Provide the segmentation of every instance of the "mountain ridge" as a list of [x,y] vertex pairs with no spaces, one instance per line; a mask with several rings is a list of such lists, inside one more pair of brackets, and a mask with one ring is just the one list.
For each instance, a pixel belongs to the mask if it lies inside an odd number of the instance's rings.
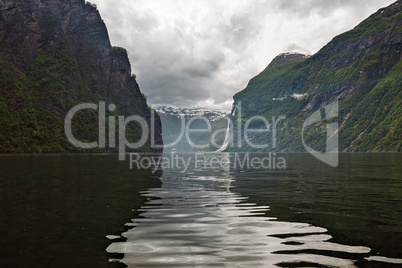
[[[70,145],[64,134],[63,120],[69,110],[76,105],[82,103],[97,103],[116,104],[117,110],[107,115],[128,117],[135,114],[144,118],[149,126],[155,124],[155,144],[162,144],[160,119],[156,113],[152,122],[151,112],[131,70],[131,66],[125,49],[111,46],[107,29],[95,5],[83,0],[30,0],[24,1],[2,0],[0,4],[0,72],[0,111],[3,115],[0,122],[2,129],[0,136],[0,152],[7,153],[116,151],[116,148],[101,148],[90,150],[83,150]],[[88,142],[98,139],[98,115],[92,111],[85,111],[77,115],[73,121],[73,132],[77,139]],[[127,139],[131,141],[139,139],[142,134],[139,128],[131,124],[127,128]],[[150,151],[150,135],[148,141],[139,151]]]
[[[402,151],[402,137],[400,133],[402,128],[401,91],[402,51],[402,26],[401,1],[397,1],[391,5],[376,12],[353,29],[334,38],[317,53],[304,59],[299,58],[294,61],[278,63],[278,56],[259,74],[250,80],[246,88],[234,95],[234,106],[242,104],[243,121],[257,115],[269,118],[273,116],[286,116],[286,121],[281,123],[277,147],[269,147],[268,150],[287,151],[304,151],[301,139],[302,123],[310,113],[335,101],[339,101],[340,151]],[[307,130],[307,140],[315,145],[316,149],[325,150],[325,122],[321,122]],[[261,134],[255,134],[253,138],[263,144],[267,143],[268,138]],[[242,148],[231,148],[232,151],[254,150],[247,145]],[[241,123],[235,121],[235,133]],[[257,126],[263,126],[261,121]],[[234,143],[238,142],[234,136]]]

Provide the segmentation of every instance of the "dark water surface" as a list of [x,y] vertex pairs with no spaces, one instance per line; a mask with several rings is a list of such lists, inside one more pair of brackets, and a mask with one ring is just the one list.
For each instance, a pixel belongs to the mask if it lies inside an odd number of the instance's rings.
[[[402,154],[341,154],[339,168],[329,167],[307,154],[281,154],[286,160],[286,170],[276,170],[233,167],[235,155],[222,153],[213,155],[229,164],[213,168],[195,165],[193,155],[182,156],[190,161],[190,166],[184,173],[182,168],[168,168],[155,173],[145,170],[130,170],[128,162],[119,162],[117,155],[58,155],[36,156],[0,156],[0,267],[116,267],[124,265],[130,267],[402,267]],[[252,157],[265,157],[255,153]]]
[[162,186],[157,175],[153,175],[149,172],[129,170],[126,163],[117,161],[117,155],[48,155],[46,156],[0,156],[0,267],[114,267],[108,263],[108,256],[105,249],[110,243],[105,235],[125,230],[123,224],[139,214],[131,211],[140,207],[147,198],[140,196],[139,192],[148,188]]

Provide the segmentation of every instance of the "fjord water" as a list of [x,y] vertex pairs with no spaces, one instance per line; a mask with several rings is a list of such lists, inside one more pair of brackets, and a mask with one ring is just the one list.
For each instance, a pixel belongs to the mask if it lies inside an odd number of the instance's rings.
[[153,174],[147,171],[130,170],[125,162],[119,162],[117,155],[46,155],[8,156],[2,155],[0,161],[0,267],[110,267],[105,249],[110,243],[105,234],[122,231],[125,223],[137,214],[132,210],[140,207],[146,199],[140,196],[139,192],[150,187],[160,187],[159,174]]
[[[341,154],[339,168],[329,167],[307,154],[281,154],[286,160],[286,170],[233,167],[236,157],[232,154],[221,153],[212,155],[221,159],[226,158],[231,164],[216,168],[192,165],[184,172],[179,168],[169,168],[153,173],[147,170],[130,170],[128,162],[119,162],[116,155],[1,156],[0,209],[1,254],[0,261],[1,267],[111,267],[123,264],[129,267],[398,267],[402,257],[402,154]],[[121,237],[109,242],[106,237]],[[182,156],[187,159],[195,155]]]

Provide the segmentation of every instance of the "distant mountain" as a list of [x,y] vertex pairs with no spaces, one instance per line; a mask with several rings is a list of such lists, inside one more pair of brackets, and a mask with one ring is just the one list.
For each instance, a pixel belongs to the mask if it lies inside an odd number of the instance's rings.
[[[398,1],[388,7],[381,9],[352,30],[336,37],[316,54],[311,56],[294,53],[286,53],[278,56],[259,74],[250,80],[246,88],[234,96],[234,108],[232,118],[235,126],[233,132],[237,134],[239,129],[244,130],[244,123],[254,116],[261,116],[270,121],[268,125],[261,120],[254,120],[251,125],[257,129],[267,128],[272,132],[250,133],[249,140],[258,145],[269,144],[267,148],[257,149],[247,144],[244,136],[233,135],[233,145],[242,142],[242,147],[231,146],[231,151],[305,151],[302,142],[302,128],[308,117],[321,108],[338,100],[339,116],[331,120],[323,120],[310,125],[304,132],[304,140],[312,149],[325,151],[327,124],[337,122],[339,127],[339,151],[402,151],[402,12],[402,1]],[[285,116],[286,120],[279,120],[277,124],[276,148],[273,141],[273,115],[277,119],[281,116]],[[322,118],[326,118],[323,111]]]
[[[193,147],[189,142],[185,135],[185,129],[187,125],[191,130],[200,129],[207,129],[209,125],[213,125],[227,115],[227,112],[216,110],[210,110],[202,108],[182,108],[174,106],[160,106],[154,108],[160,116],[162,124],[163,141],[165,145],[165,151],[168,152],[174,148],[177,152],[191,152],[195,149]],[[198,144],[200,137],[202,137],[204,133],[200,132],[188,132],[190,141],[195,144]]]
[[[152,122],[151,112],[132,72],[126,49],[111,46],[106,27],[95,5],[83,0],[0,0],[0,153],[7,153],[116,151],[106,142],[106,148],[88,150],[76,148],[69,143],[64,132],[64,119],[68,111],[78,104],[105,102],[105,105],[114,104],[117,108],[106,115],[115,117],[122,116],[138,115],[145,119],[149,127]],[[87,110],[77,113],[73,120],[71,129],[77,139],[84,142],[98,141],[98,111]],[[127,125],[127,140],[131,142],[138,141],[143,133],[138,125],[131,123]],[[157,144],[162,144],[160,118],[155,115],[155,140]],[[136,151],[151,151],[149,141]]]

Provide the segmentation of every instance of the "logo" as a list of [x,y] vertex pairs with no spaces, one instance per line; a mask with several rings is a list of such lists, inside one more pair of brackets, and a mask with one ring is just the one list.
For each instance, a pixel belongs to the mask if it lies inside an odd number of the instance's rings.
[[[112,104],[106,105],[105,101],[97,104],[87,103],[80,104],[72,108],[67,114],[65,121],[65,134],[70,143],[79,148],[85,149],[110,147],[108,148],[118,148],[119,156],[119,160],[125,160],[127,148],[136,150],[148,143],[151,148],[156,148],[160,149],[162,145],[154,144],[154,140],[155,129],[154,123],[155,115],[153,109],[149,121],[137,115],[133,115],[128,117],[108,115],[108,112],[114,112],[117,106]],[[240,102],[234,108],[235,113],[230,116],[221,117],[226,120],[221,128],[215,129],[212,127],[213,122],[203,115],[198,115],[194,116],[189,119],[180,118],[180,133],[176,140],[164,146],[168,150],[172,148],[185,138],[189,145],[194,149],[202,149],[208,147],[208,143],[212,144],[216,148],[213,152],[217,153],[225,151],[228,148],[238,148],[242,147],[242,141],[246,142],[247,146],[261,152],[271,144],[271,148],[276,148],[277,142],[278,127],[281,121],[286,121],[286,116],[273,117],[269,120],[262,116],[254,116],[245,120],[242,119]],[[325,106],[325,115],[324,120],[321,115],[321,110],[314,112],[303,124],[301,136],[303,146],[309,153],[321,161],[333,167],[338,167],[338,123],[327,123],[326,149],[324,153],[315,150],[308,146],[305,141],[305,129],[309,126],[325,120],[329,120],[338,116],[338,101]],[[98,111],[98,140],[91,142],[83,142],[74,137],[72,130],[72,121],[74,116],[81,111],[87,109]],[[129,142],[126,137],[126,127],[131,122],[135,122],[140,130],[141,136],[137,143]],[[209,133],[210,135],[207,144],[196,144],[191,140],[190,133]],[[254,142],[253,132],[265,137],[263,143]],[[197,128],[194,124],[196,120],[204,122],[204,128]],[[250,127],[257,122],[258,128]],[[235,131],[234,121],[238,122]],[[221,144],[217,144],[219,139]]]
[[[327,130],[326,149],[325,154],[312,149],[305,142],[304,138],[304,134],[305,128],[311,125],[322,121],[321,113],[320,109],[313,114],[304,122],[302,130],[302,139],[303,145],[309,153],[321,161],[333,167],[337,167],[339,162],[338,151],[338,123],[333,123],[327,124]],[[338,116],[338,101],[330,104],[325,107],[325,115],[326,115],[325,119],[330,119],[334,118]]]

